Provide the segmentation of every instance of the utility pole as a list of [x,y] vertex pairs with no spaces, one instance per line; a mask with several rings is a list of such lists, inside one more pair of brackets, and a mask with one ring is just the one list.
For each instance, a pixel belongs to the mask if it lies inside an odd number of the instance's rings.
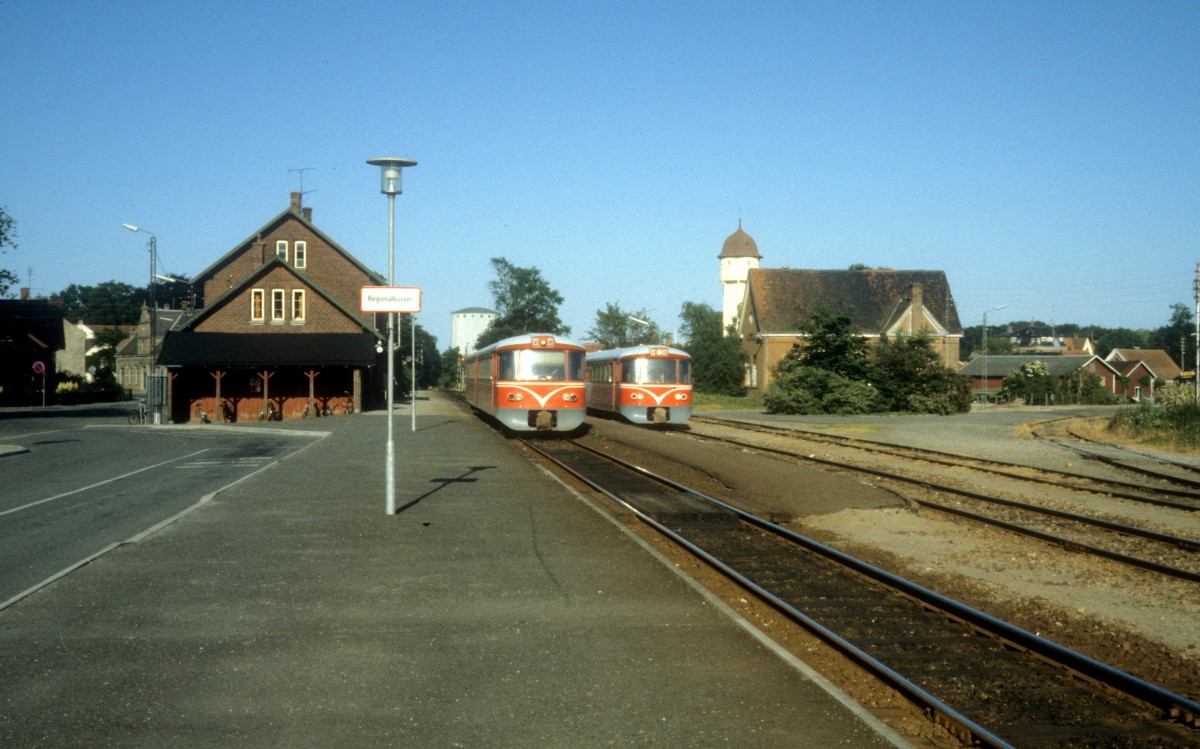
[[1194,397],[1194,402],[1200,405],[1200,261],[1196,266],[1196,277],[1194,281],[1195,305],[1196,306],[1195,315],[1194,351],[1195,359],[1193,369]]

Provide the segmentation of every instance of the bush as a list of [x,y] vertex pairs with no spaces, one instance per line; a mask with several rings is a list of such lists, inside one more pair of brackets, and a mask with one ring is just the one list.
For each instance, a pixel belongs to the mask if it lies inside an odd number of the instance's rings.
[[1174,405],[1146,404],[1134,409],[1124,409],[1110,420],[1108,429],[1125,433],[1136,439],[1153,444],[1169,446],[1188,451],[1200,450],[1200,406],[1191,401]]
[[821,414],[854,415],[884,411],[884,401],[870,383],[853,380],[828,370],[800,365],[793,360],[784,360],[779,366],[763,397],[763,403],[768,413],[816,415]]

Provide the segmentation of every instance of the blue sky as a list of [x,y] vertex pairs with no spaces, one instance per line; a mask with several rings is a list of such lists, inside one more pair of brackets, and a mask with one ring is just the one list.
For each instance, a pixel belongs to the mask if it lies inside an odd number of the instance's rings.
[[424,289],[423,325],[449,347],[450,312],[490,304],[491,257],[537,268],[565,298],[560,317],[582,338],[606,303],[639,309],[670,330],[684,301],[722,304],[716,255],[740,219],[770,267],[843,269],[851,265],[946,271],[964,325],[978,325],[986,309],[991,324],[1031,320],[1149,329],[1168,323],[1171,303],[1191,304],[1200,244],[1200,2],[625,3],[0,2],[0,65],[6,73],[0,128],[0,205],[17,221],[18,245],[0,259],[39,295],[110,280],[147,283],[146,238],[120,228],[130,222],[157,234],[161,272],[194,275],[284,209],[301,179],[316,225],[368,265],[387,275],[387,204],[369,157],[416,158],[397,201],[396,283]]

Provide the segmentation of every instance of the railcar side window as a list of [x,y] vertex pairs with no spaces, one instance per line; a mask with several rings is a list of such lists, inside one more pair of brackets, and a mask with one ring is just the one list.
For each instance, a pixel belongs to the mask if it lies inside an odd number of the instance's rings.
[[516,379],[516,367],[517,351],[513,350],[506,350],[498,353],[499,368],[498,369],[498,378],[502,380],[511,380]]

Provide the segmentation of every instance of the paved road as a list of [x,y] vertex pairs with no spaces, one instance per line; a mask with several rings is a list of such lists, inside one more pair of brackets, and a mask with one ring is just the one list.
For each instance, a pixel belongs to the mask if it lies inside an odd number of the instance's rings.
[[312,433],[285,433],[278,430],[129,426],[122,407],[108,407],[0,412],[0,444],[24,450],[0,458],[0,603],[8,601],[51,577],[186,510],[211,493],[257,471],[317,439]]

